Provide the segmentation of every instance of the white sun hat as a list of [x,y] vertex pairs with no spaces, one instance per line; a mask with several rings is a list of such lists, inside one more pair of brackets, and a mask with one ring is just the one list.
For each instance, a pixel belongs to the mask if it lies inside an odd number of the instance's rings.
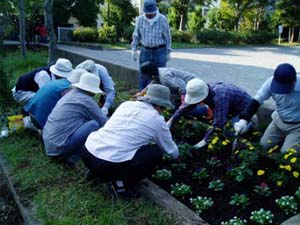
[[82,74],[87,72],[86,70],[82,69],[75,69],[72,75],[67,78],[67,80],[68,80],[73,84],[78,83],[80,80],[80,78]]
[[60,59],[57,59],[56,63],[50,67],[50,71],[55,75],[61,77],[66,78],[72,75],[73,71],[72,67],[72,63],[67,59],[63,58],[58,58]]
[[72,85],[72,86],[88,92],[95,93],[93,94],[103,93],[103,91],[99,88],[100,82],[100,78],[92,73],[86,72],[81,75],[80,80],[78,83]]
[[89,59],[87,60],[86,60],[77,65],[76,68],[77,69],[79,68],[84,69],[91,73],[94,73],[95,75],[96,69],[96,65],[94,61]]
[[202,80],[198,78],[194,78],[187,83],[186,88],[185,103],[190,104],[194,104],[199,103],[205,99],[208,95],[209,89],[207,83]]

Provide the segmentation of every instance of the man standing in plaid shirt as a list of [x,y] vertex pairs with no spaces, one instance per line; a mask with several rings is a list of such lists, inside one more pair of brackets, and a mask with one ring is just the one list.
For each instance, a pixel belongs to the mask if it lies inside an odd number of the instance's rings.
[[[139,58],[140,65],[146,61],[151,61],[159,67],[165,67],[168,60],[170,60],[171,46],[171,37],[169,25],[167,19],[164,15],[160,14],[158,10],[156,0],[145,0],[143,9],[144,13],[137,18],[135,28],[133,35],[133,40],[131,46],[132,51],[131,56],[135,62],[137,58],[137,47],[140,42],[141,47],[140,60]],[[141,90],[147,86],[151,82],[140,75],[139,78],[139,89]]]

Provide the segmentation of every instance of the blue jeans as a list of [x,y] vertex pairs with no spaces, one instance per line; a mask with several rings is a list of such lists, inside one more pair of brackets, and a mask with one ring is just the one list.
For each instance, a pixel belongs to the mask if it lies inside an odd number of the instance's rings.
[[[167,51],[166,47],[157,49],[155,50],[151,50],[147,49],[142,46],[141,48],[140,59],[140,65],[145,62],[147,61],[151,61],[157,65],[159,67],[166,67],[166,63],[167,63],[166,59]],[[149,79],[145,78],[145,76],[142,76],[140,69],[139,71],[139,90],[141,90],[145,88],[151,81],[150,77]]]
[[90,133],[96,130],[100,127],[98,123],[94,120],[90,120],[77,129],[69,138],[65,146],[64,150],[61,154],[62,157],[67,160],[71,157],[71,161],[75,162],[79,160],[80,151],[84,145],[87,138]]

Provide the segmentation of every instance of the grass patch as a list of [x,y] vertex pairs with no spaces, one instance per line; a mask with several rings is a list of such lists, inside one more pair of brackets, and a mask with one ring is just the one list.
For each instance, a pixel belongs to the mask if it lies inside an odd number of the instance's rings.
[[[138,225],[161,225],[174,224],[173,219],[154,204],[142,198],[140,199],[128,202],[115,200],[107,190],[106,184],[94,184],[88,183],[83,179],[84,165],[82,164],[75,168],[71,169],[50,159],[45,155],[45,151],[42,143],[35,133],[20,131],[19,133],[11,135],[7,138],[0,140],[0,154],[6,158],[9,164],[19,193],[24,197],[32,201],[35,209],[35,215],[42,224],[48,225],[52,224],[59,225],[79,224],[86,225],[98,224],[113,225],[140,224]],[[11,80],[16,79],[18,75],[35,68],[46,64],[46,55],[44,51],[40,53],[28,53],[30,55],[26,61],[21,60],[18,53],[7,54],[5,61],[3,70],[11,74]],[[117,91],[119,96],[117,101],[121,101],[121,98],[129,98],[130,93],[126,91],[126,87],[123,87]],[[17,108],[16,104],[12,102],[13,111]]]

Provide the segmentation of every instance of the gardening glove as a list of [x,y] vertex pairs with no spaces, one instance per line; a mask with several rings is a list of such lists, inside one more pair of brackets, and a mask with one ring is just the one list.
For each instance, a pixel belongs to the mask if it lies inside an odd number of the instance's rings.
[[167,124],[167,125],[170,129],[172,125],[172,121],[173,120],[169,119],[166,124]]
[[131,52],[131,56],[134,61],[138,60],[137,59],[137,55],[138,55],[136,50],[132,50]]
[[204,139],[202,140],[196,144],[192,146],[193,149],[197,149],[202,148],[207,145],[207,143]]
[[102,107],[101,109],[104,115],[107,116],[108,114],[108,109],[106,107]]
[[247,124],[248,124],[247,120],[243,119],[240,119],[239,121],[234,124],[235,134],[237,135],[245,133],[247,129]]

